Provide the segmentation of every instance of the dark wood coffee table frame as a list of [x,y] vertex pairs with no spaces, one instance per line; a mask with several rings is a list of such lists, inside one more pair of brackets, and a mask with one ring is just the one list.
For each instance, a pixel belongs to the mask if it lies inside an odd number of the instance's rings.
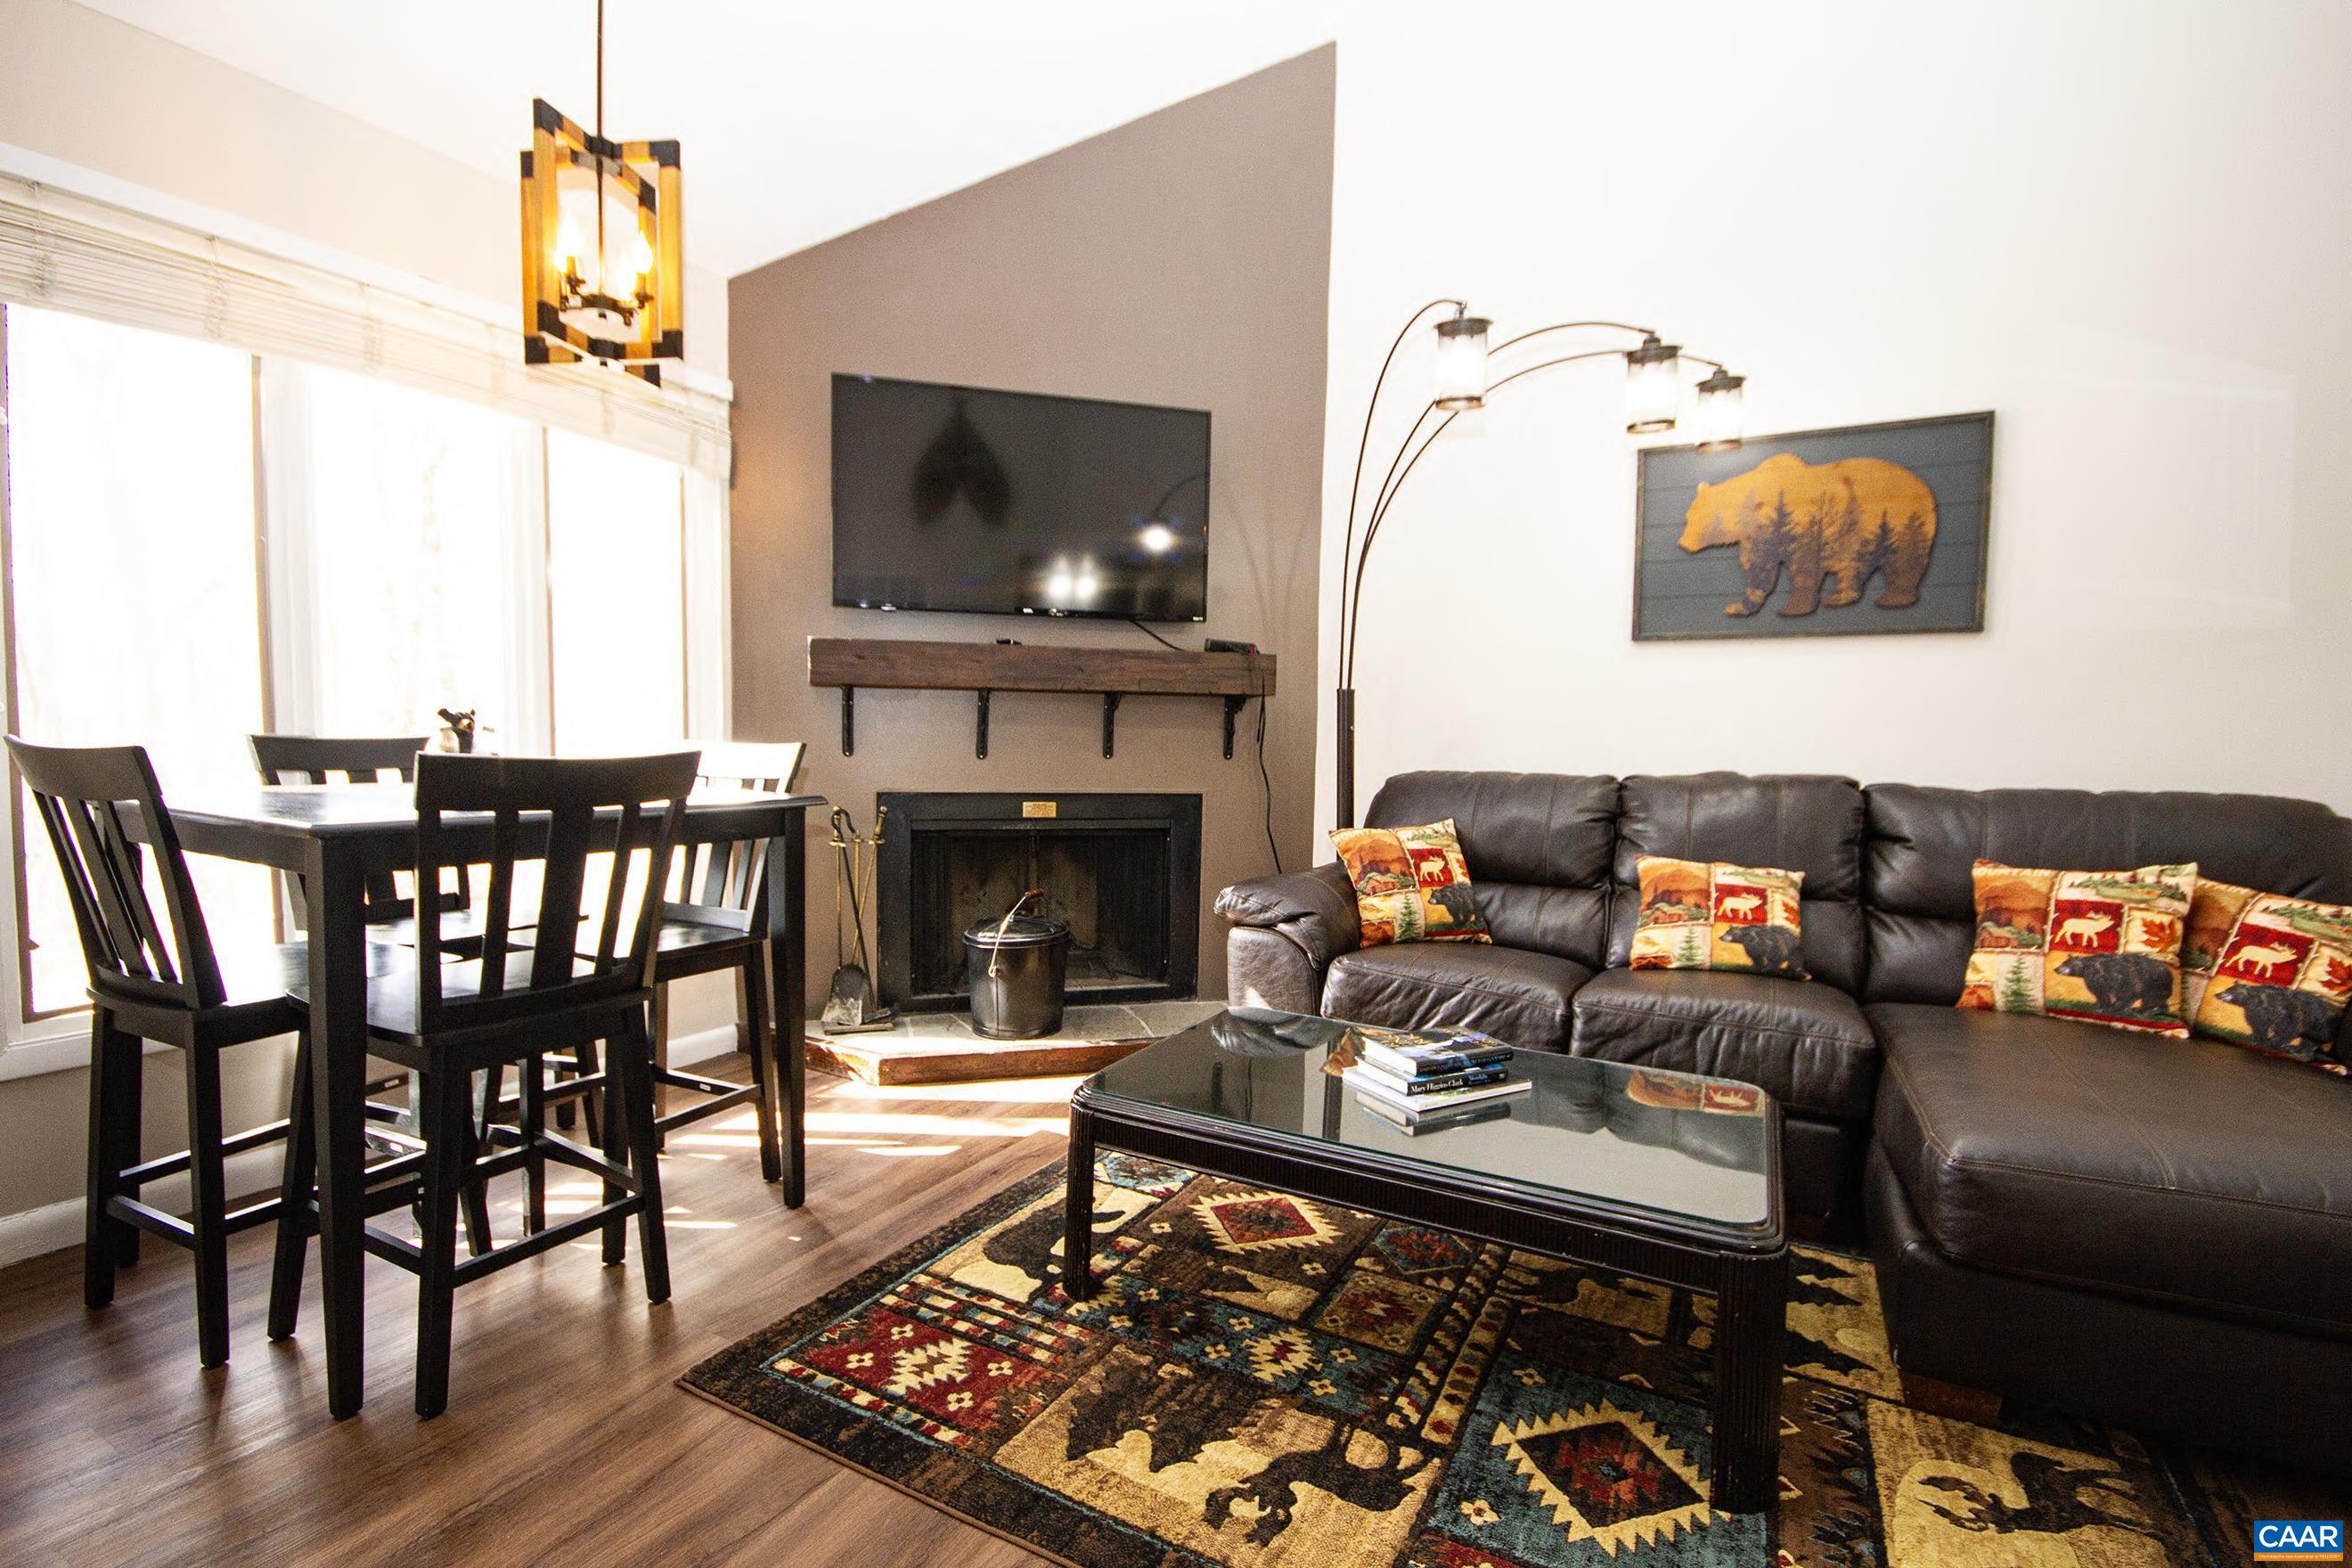
[[1716,1295],[1711,1506],[1725,1512],[1752,1512],[1770,1508],[1778,1496],[1778,1451],[1788,1258],[1779,1163],[1780,1109],[1766,1099],[1768,1220],[1755,1227],[1717,1226],[1540,1187],[1520,1186],[1475,1173],[1102,1094],[1090,1079],[1073,1095],[1066,1204],[1065,1287],[1075,1300],[1092,1297],[1092,1172],[1097,1147],[1113,1148],[1191,1169],[1310,1196],[1406,1223],[1433,1226],[1582,1264]]

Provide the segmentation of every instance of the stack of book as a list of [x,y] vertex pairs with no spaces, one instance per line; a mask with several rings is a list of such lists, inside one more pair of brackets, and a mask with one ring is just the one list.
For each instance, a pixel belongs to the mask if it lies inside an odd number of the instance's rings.
[[1359,1091],[1359,1104],[1366,1110],[1412,1132],[1508,1115],[1507,1106],[1499,1102],[1530,1089],[1530,1081],[1508,1075],[1513,1049],[1486,1035],[1468,1031],[1440,1041],[1418,1040],[1385,1033],[1364,1038],[1342,1079]]

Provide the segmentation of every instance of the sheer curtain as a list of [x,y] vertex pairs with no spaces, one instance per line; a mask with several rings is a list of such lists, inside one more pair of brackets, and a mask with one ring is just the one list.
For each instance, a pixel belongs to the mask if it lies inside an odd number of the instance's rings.
[[329,369],[269,363],[266,374],[270,425],[265,432],[273,536],[279,710],[287,723],[320,733],[431,736],[442,708],[476,710],[492,742],[521,750],[532,738],[525,695],[531,668],[516,568],[516,538],[530,524],[525,493],[538,450],[533,427],[476,405]]
[[[254,781],[245,736],[261,725],[263,668],[255,536],[252,360],[236,350],[69,315],[10,306],[5,321],[8,409],[9,558],[16,729],[28,739],[53,744],[141,743],[149,750],[168,800],[184,801]],[[42,1013],[81,1006],[87,975],[61,881],[37,818],[25,806],[17,818],[25,852],[16,859],[27,914],[26,1010]],[[215,946],[268,942],[272,932],[268,874],[199,857],[190,859]]]
[[565,755],[620,754],[673,744],[686,732],[686,587],[683,568],[683,489],[681,470],[673,464],[557,430],[547,435],[548,563],[555,751]]

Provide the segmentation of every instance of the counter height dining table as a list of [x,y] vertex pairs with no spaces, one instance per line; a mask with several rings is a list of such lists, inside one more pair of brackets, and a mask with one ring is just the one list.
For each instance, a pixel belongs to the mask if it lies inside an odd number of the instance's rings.
[[[362,1404],[366,1022],[369,945],[364,916],[368,879],[415,866],[416,824],[412,788],[404,783],[265,786],[192,795],[170,804],[169,816],[184,851],[265,866],[303,879],[308,910],[313,1111],[319,1131],[318,1201],[330,1412],[337,1419],[357,1413]],[[680,845],[764,839],[771,973],[780,1029],[796,1030],[805,994],[804,816],[827,803],[820,796],[708,790],[688,797]],[[796,1032],[782,1045],[765,1031],[754,1044],[756,1078],[778,1133],[761,1139],[762,1175],[780,1184],[786,1207],[803,1202],[804,1054]],[[451,849],[468,853],[464,819],[449,818],[441,834]],[[492,824],[487,813],[478,821],[481,858],[489,857]],[[606,811],[597,820],[609,836],[619,814]],[[528,814],[520,821],[526,853],[534,824]]]

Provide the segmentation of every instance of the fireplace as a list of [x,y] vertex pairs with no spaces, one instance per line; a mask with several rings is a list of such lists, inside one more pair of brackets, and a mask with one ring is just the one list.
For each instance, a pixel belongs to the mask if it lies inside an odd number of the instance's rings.
[[1072,1004],[1192,997],[1197,980],[1201,850],[1201,798],[1198,795],[1024,795],[899,792],[879,795],[885,812],[877,869],[877,984],[884,1003],[905,1010],[950,1009],[969,1005],[963,931],[975,922],[1002,916],[1028,888],[1045,889],[1031,906],[1072,926],[1068,991]]

